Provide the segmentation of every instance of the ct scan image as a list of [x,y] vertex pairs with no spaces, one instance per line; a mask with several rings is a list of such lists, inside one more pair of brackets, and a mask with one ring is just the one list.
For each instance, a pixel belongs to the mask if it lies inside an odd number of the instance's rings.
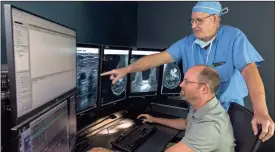
[[76,103],[76,108],[78,112],[94,106],[96,105],[97,93],[98,70],[99,64],[99,54],[93,53],[77,53],[77,83],[78,99],[79,99]]
[[[124,77],[120,79],[114,84],[111,83],[113,82],[109,79],[111,78],[107,76],[108,77],[102,77],[102,93],[101,102],[102,104],[106,104],[111,103],[116,101],[121,100],[126,98],[127,76]],[[115,69],[120,68],[127,66],[128,62],[128,54],[126,55],[122,54],[118,55],[114,54],[106,54],[108,55],[104,55],[103,60],[102,71],[105,72]]]
[[[157,91],[158,83],[158,77],[157,75],[158,69],[155,67],[148,70],[141,72],[132,73],[130,77],[131,83],[131,93],[152,92],[153,92]],[[138,60],[138,59],[142,57],[143,56],[134,55],[133,56],[130,61],[131,64]]]

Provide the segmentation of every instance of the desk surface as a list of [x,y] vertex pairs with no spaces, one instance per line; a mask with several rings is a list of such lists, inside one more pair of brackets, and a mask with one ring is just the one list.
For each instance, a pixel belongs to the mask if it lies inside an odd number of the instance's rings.
[[[160,125],[157,124],[153,124],[157,127],[157,131],[143,144],[135,151],[138,152],[142,152],[146,151],[155,152],[162,152],[165,147],[179,132],[178,130]],[[93,137],[89,139],[88,144],[90,145],[84,150],[86,151],[94,147],[103,147],[108,149],[112,149],[112,147],[110,143],[111,141],[116,139],[121,133],[114,133],[116,134],[109,135],[93,136]]]
[[[178,135],[180,131],[172,128],[157,124],[152,124],[156,126],[157,130],[154,134],[139,147],[136,151],[137,152],[142,152],[146,151],[155,152],[162,152],[166,146],[172,139]],[[109,149],[113,149],[111,142],[118,138],[123,131],[121,131],[116,133],[104,135],[94,135],[88,139],[85,143],[88,143],[88,146],[83,151],[87,151],[95,147],[101,147]],[[119,117],[117,118],[130,119],[134,121],[135,121],[138,114],[136,113],[124,113],[120,115],[123,117]],[[166,118],[174,118],[176,117],[170,115],[166,115],[162,113],[151,111],[150,112],[146,112],[151,114],[152,116]],[[145,112],[139,112],[141,113],[145,113]],[[130,112],[132,112],[131,109]]]

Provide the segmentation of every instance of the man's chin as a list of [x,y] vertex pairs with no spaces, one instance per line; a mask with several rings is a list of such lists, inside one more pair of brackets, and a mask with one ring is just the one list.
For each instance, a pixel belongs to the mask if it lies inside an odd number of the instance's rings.
[[197,39],[203,39],[203,36],[200,34],[195,34],[197,33],[194,34]]

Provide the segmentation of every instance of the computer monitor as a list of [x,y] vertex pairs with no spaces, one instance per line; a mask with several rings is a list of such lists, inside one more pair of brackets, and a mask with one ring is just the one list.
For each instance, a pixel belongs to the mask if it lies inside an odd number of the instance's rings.
[[[154,67],[150,69],[142,72],[138,72],[132,73],[130,75],[130,91],[129,96],[130,98],[134,97],[138,97],[153,96],[157,95],[158,87],[159,71],[159,67]],[[154,49],[134,49],[131,51],[130,64],[131,64],[135,62],[141,58],[142,57],[153,54],[160,53],[161,51],[162,50]]]
[[[100,103],[101,107],[105,106],[112,103],[115,103],[122,100],[126,99],[127,78],[127,76],[124,77],[120,79],[114,84],[113,85],[111,80],[109,76],[103,76],[105,77],[101,77],[101,99]],[[128,65],[129,55],[129,48],[125,47],[119,47],[105,46],[103,50],[102,69],[101,73],[113,70],[114,69],[126,67]]]
[[179,86],[182,81],[184,76],[182,66],[182,62],[172,62],[174,63],[164,64],[163,66],[162,77],[161,94],[162,95],[169,96],[173,96],[180,95],[181,88]]
[[72,96],[68,98],[68,108],[69,124],[69,146],[70,151],[74,151],[74,150],[76,143],[77,126],[76,109],[76,96],[74,93]]
[[99,45],[91,44],[85,44],[77,43],[77,92],[78,92],[76,104],[76,111],[79,115],[80,114],[95,108],[97,107],[98,93],[98,89],[100,58],[100,47]]
[[69,132],[68,127],[69,129],[68,114],[68,109],[67,98],[60,103],[56,105],[43,114],[38,116],[32,116],[35,118],[31,118],[16,126],[12,128],[12,140],[11,151],[26,152],[49,152],[60,151],[65,152],[69,151]]
[[62,97],[60,95],[75,91],[76,85],[76,31],[72,29],[43,18],[7,4],[5,4],[4,7],[5,27],[8,71],[10,82],[10,88],[11,110],[12,120],[14,124],[18,124],[50,105],[60,101]]

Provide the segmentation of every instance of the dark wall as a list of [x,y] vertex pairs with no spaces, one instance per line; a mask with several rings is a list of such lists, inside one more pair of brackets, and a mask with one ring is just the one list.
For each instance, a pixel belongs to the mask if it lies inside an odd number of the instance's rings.
[[[220,2],[225,7],[229,7],[229,12],[222,17],[222,24],[234,26],[242,30],[247,36],[250,41],[262,56],[265,60],[265,62],[259,69],[261,75],[265,86],[267,105],[270,113],[275,121],[274,110],[274,2]],[[191,15],[191,10],[196,2],[138,2],[138,40],[137,45],[140,47],[153,47],[157,48],[168,47],[173,43],[191,33],[191,26],[188,20]],[[246,105],[249,109],[251,106],[250,102],[246,100]],[[269,144],[271,147],[271,140]]]
[[188,20],[190,17],[191,9],[195,2],[138,2],[138,30],[137,34],[138,36],[137,41],[137,45],[141,47],[157,48],[162,47],[160,48],[169,47],[173,43],[178,40],[192,32],[190,24]]
[[54,21],[63,24],[72,28],[76,29],[77,33],[77,42],[88,43],[95,43],[109,45],[117,45],[136,46],[137,37],[136,33],[137,21],[137,2],[41,2],[8,2],[1,2],[1,43],[2,63],[6,63],[6,55],[5,50],[6,50],[4,30],[3,9],[3,4],[11,4],[18,7]]
[[137,2],[89,2],[86,7],[89,11],[89,15],[90,25],[92,29],[91,37],[90,41],[111,45],[117,45],[136,46],[137,38]]

